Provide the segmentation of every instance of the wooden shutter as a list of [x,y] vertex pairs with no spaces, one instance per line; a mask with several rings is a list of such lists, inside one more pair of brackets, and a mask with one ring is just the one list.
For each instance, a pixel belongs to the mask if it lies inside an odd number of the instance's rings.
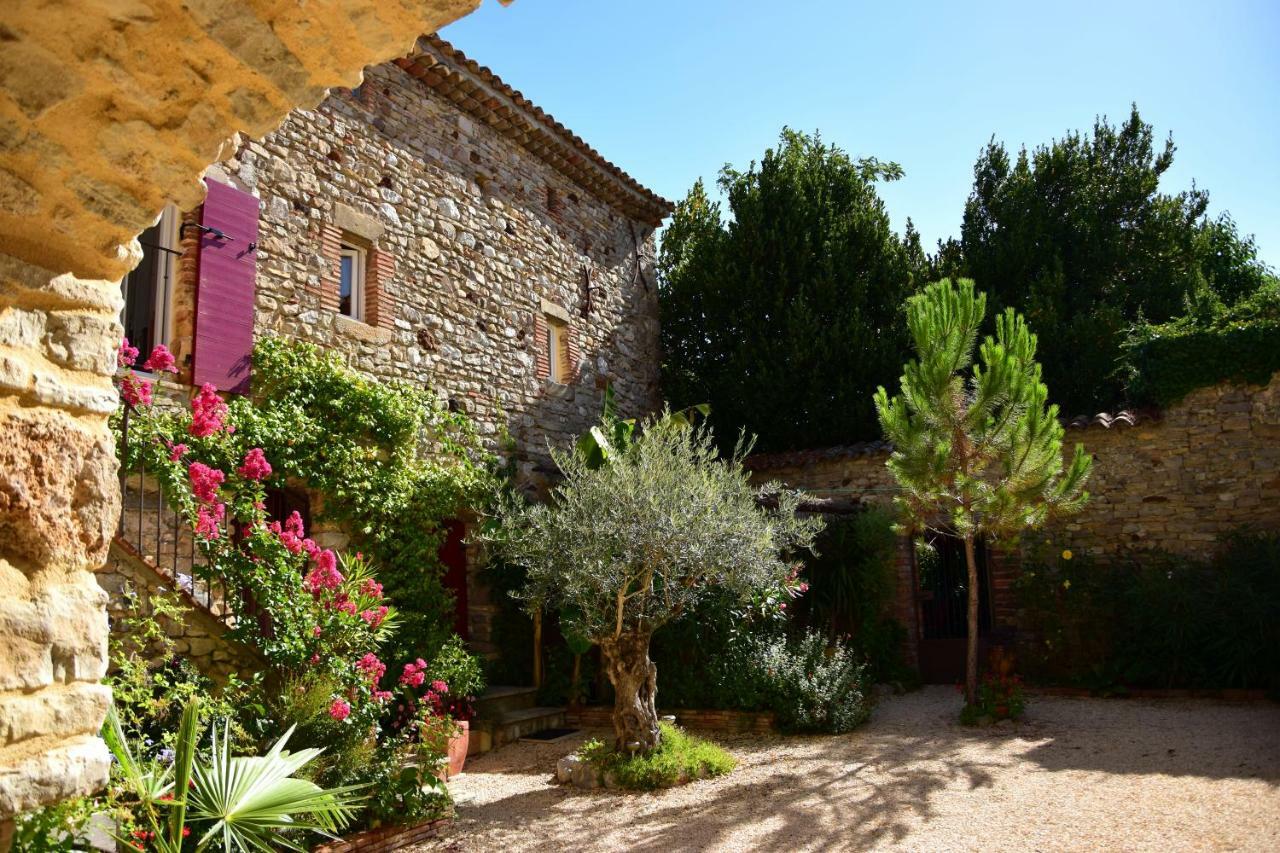
[[202,233],[199,250],[193,354],[193,381],[196,386],[211,382],[218,390],[248,393],[253,338],[259,202],[256,197],[227,185],[210,181],[202,215],[202,224],[226,234],[227,240],[209,231]]

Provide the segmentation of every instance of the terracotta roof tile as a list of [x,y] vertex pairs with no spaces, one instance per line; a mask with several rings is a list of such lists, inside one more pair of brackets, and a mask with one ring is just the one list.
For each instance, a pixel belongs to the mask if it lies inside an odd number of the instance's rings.
[[495,74],[437,35],[419,38],[415,52],[394,63],[450,100],[461,109],[517,143],[625,214],[656,227],[673,209],[672,203],[648,189]]

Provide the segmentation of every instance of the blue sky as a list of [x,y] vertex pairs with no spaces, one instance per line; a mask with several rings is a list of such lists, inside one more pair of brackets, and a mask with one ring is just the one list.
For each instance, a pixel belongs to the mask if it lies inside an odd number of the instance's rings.
[[1264,260],[1280,269],[1280,3],[1275,0],[1204,2],[999,2],[869,3],[835,0],[521,0],[508,7],[486,0],[479,11],[441,31],[454,45],[490,68],[646,185],[674,201],[700,176],[711,182],[725,161],[744,166],[775,141],[782,125],[815,130],[853,155],[899,161],[907,177],[881,189],[898,230],[910,215],[931,251],[936,239],[956,234],[978,151],[993,134],[1013,149],[1091,127],[1096,114],[1122,120],[1133,101],[1161,139],[1171,131],[1179,151],[1161,189],[1176,191],[1196,183],[1211,193],[1211,214],[1230,210],[1243,232],[1255,234]]

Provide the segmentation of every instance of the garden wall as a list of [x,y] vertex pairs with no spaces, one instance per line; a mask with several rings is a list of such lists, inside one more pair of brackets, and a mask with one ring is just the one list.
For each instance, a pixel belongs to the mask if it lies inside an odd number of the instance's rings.
[[[1208,555],[1223,538],[1239,528],[1280,529],[1280,377],[1279,373],[1265,386],[1227,384],[1198,390],[1164,412],[1125,412],[1076,418],[1069,423],[1066,452],[1079,442],[1094,456],[1094,469],[1088,488],[1092,498],[1080,514],[1052,523],[1045,533],[1054,549],[1107,557],[1127,550],[1153,548],[1190,556]],[[746,463],[757,481],[778,480],[809,492],[829,509],[847,508],[854,503],[890,501],[896,490],[885,464],[890,447],[879,441],[841,447],[755,456]],[[1016,610],[1010,586],[1017,573],[1018,554],[995,554],[992,563],[993,615],[997,625],[1011,626]],[[910,559],[900,559],[898,614],[914,638],[920,637],[909,591],[916,587]]]

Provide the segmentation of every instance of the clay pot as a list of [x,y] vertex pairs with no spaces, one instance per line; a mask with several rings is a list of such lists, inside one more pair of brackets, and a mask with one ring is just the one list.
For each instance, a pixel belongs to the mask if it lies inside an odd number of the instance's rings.
[[455,721],[458,728],[457,734],[450,738],[448,742],[448,766],[447,777],[451,778],[461,773],[465,764],[469,743],[469,721]]

